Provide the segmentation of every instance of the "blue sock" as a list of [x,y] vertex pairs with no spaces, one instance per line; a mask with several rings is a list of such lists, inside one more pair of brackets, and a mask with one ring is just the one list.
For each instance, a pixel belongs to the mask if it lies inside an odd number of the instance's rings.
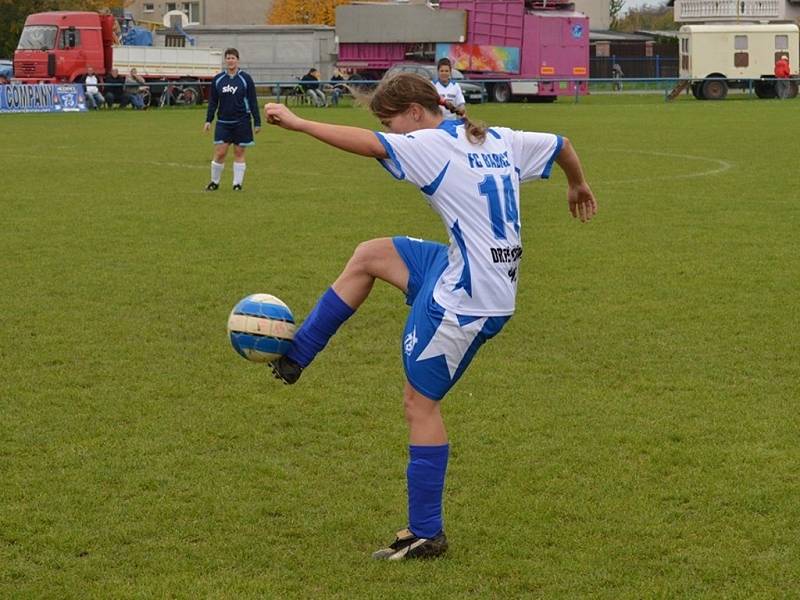
[[409,445],[410,458],[407,470],[409,527],[413,534],[422,538],[430,538],[434,537],[443,530],[442,499],[449,452],[449,444],[435,446],[421,446]]
[[308,366],[336,332],[339,328],[355,311],[342,300],[333,289],[329,288],[321,297],[312,311],[295,334],[292,347],[286,356],[304,368]]

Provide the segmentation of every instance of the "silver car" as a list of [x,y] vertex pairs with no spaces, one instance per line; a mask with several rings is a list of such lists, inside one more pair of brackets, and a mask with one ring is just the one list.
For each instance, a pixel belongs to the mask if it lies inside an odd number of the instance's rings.
[[[484,92],[482,86],[465,80],[463,75],[458,69],[452,69],[452,80],[456,81],[460,86],[465,99],[467,103],[480,103],[484,101]],[[414,72],[427,77],[432,81],[438,78],[437,68],[433,65],[414,63],[400,63],[394,65],[386,72],[385,77],[400,72]]]
[[13,64],[11,60],[0,59],[0,76],[3,76],[10,80],[13,76]]

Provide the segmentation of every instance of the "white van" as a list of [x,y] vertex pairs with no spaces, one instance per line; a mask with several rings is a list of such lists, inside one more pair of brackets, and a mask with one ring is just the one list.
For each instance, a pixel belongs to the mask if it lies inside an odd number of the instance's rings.
[[[722,24],[684,25],[679,29],[680,51],[680,79],[691,81],[691,89],[695,98],[720,100],[726,97],[729,88],[746,88],[751,84],[749,80],[759,79],[753,83],[755,93],[761,98],[775,98],[774,75],[775,62],[783,55],[788,55],[794,78],[797,73],[797,66],[799,59],[800,37],[798,26],[794,24],[729,23]],[[798,92],[797,81],[791,81],[790,97],[795,97]]]

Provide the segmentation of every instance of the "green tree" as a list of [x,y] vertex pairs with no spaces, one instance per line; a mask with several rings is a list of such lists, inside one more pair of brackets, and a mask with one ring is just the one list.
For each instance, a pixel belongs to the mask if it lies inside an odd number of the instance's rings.
[[0,58],[11,58],[15,49],[26,18],[30,14],[55,10],[81,10],[95,11],[106,7],[113,8],[124,5],[122,1],[108,0],[0,0]]
[[610,18],[611,24],[611,29],[616,29],[621,13],[625,6],[625,0],[610,0],[609,11]]
[[674,21],[673,9],[669,7],[667,1],[663,1],[658,4],[648,4],[638,9],[631,9],[618,22],[615,29],[625,32],[631,32],[643,30],[675,30],[679,28],[679,24]]

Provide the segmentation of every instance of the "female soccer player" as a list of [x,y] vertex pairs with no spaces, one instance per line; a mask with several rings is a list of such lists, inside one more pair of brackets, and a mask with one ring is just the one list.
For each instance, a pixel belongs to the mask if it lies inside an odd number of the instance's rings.
[[218,189],[229,145],[234,143],[233,184],[233,191],[241,191],[246,169],[245,154],[246,147],[254,145],[253,130],[251,123],[251,116],[257,134],[260,130],[261,122],[254,83],[250,75],[239,69],[239,51],[234,48],[227,48],[224,54],[226,70],[218,74],[212,81],[204,131],[208,132],[218,108],[218,113],[214,136],[215,149],[211,165],[211,180],[206,187],[206,191],[214,191]]
[[465,114],[465,100],[463,93],[459,84],[451,79],[452,71],[452,66],[449,58],[441,58],[437,64],[437,70],[438,78],[434,84],[441,98],[451,103],[456,109],[452,112],[443,105],[441,108],[444,119],[455,119]]
[[381,82],[370,101],[371,110],[391,133],[375,133],[366,129],[302,120],[282,104],[265,105],[267,121],[287,129],[302,132],[340,149],[376,159],[398,180],[406,180],[418,187],[442,219],[449,235],[449,245],[405,237],[375,239],[359,244],[342,273],[320,299],[296,334],[291,351],[271,366],[276,377],[293,384],[337,330],[367,298],[377,277],[403,291],[411,307],[400,347],[407,380],[403,394],[405,415],[410,431],[410,458],[407,471],[408,499],[408,525],[389,546],[374,553],[375,558],[394,560],[439,556],[448,549],[442,521],[442,496],[449,452],[448,439],[438,403],[461,376],[481,345],[499,332],[514,311],[519,264],[522,253],[520,235],[519,182],[549,177],[554,161],[565,171],[568,180],[567,199],[571,214],[585,222],[596,213],[596,203],[569,140],[553,134],[531,133],[478,125],[468,120],[444,120],[440,111],[440,97],[430,81],[416,74],[402,73]]

